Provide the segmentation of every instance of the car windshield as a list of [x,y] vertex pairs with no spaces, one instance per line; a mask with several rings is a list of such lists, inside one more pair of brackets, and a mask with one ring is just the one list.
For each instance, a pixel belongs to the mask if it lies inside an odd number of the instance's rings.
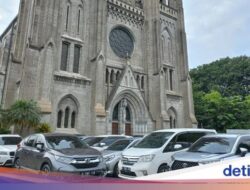
[[154,148],[154,149],[162,147],[174,133],[172,132],[155,132],[151,134],[142,139],[136,146],[133,147],[135,148]]
[[85,139],[82,141],[86,143],[90,146],[93,146],[94,144],[99,143],[102,139],[103,141],[104,137],[89,137]]
[[189,152],[197,152],[213,154],[223,154],[230,153],[235,143],[237,138],[233,137],[203,137],[190,147]]
[[47,143],[49,148],[56,150],[70,149],[79,148],[88,148],[88,146],[76,137],[74,136],[48,136],[46,137]]
[[119,140],[109,146],[107,149],[107,150],[116,151],[122,151],[133,141],[131,140]]
[[0,145],[16,145],[20,143],[22,139],[19,137],[0,137]]
[[125,138],[125,137],[116,136],[114,137],[107,137],[100,141],[97,146],[98,146],[102,143],[106,144],[105,145],[105,146],[109,146],[116,141],[120,139]]

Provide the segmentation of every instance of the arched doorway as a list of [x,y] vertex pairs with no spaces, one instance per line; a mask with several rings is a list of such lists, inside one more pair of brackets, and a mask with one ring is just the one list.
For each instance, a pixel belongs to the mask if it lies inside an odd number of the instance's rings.
[[118,134],[133,135],[132,119],[131,110],[127,100],[125,98],[118,103],[116,105],[113,111],[112,124],[112,134]]

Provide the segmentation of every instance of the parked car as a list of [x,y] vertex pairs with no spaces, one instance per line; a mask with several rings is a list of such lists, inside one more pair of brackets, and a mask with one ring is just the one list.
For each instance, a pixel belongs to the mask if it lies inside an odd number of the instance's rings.
[[101,136],[99,137],[104,137],[100,142],[93,145],[92,147],[100,151],[103,151],[104,150],[113,143],[117,141],[118,140],[122,139],[131,138],[131,136],[119,135],[104,135],[106,136]]
[[132,147],[138,143],[141,139],[142,138],[130,138],[126,139],[122,139],[117,141],[112,144],[106,149],[102,153],[108,169],[108,172],[106,172],[110,175],[113,175],[113,177],[118,177],[119,172],[118,169],[118,162],[119,162],[121,158],[122,152],[123,151]]
[[0,166],[12,166],[15,154],[17,147],[17,145],[21,142],[22,138],[18,135],[0,135]]
[[210,134],[215,134],[216,132],[215,130],[195,129],[189,129],[169,129],[157,131],[150,134],[144,137],[137,145],[132,148],[125,150],[122,154],[122,158],[118,165],[119,171],[119,177],[124,178],[129,178],[145,176],[158,173],[164,172],[170,170],[171,162],[171,157],[174,153],[179,151],[183,151],[190,147],[193,143],[203,136]]
[[89,137],[88,137],[84,139],[82,139],[82,141],[90,146],[92,146],[99,143],[99,142],[105,138],[104,136],[91,136]]
[[222,160],[229,159],[237,157],[244,157],[250,150],[250,135],[235,135],[221,134],[219,135],[207,136],[200,139],[189,148],[188,151],[174,154],[172,158],[173,159],[173,163],[171,167],[172,170],[176,170],[190,167],[202,165],[220,161]]
[[66,172],[79,174],[84,175],[105,175],[106,169],[106,165],[100,152],[96,150],[81,142],[79,138],[73,135],[63,134],[35,134],[28,137],[21,142],[19,147],[16,152],[15,161],[15,166],[18,168],[27,168],[35,170],[40,170],[46,172]]

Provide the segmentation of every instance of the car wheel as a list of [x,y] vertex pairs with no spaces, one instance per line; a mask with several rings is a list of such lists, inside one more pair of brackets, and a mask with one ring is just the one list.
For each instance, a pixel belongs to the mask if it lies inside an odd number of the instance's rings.
[[45,173],[50,173],[52,171],[52,167],[48,164],[47,163],[45,164],[41,167],[41,171]]
[[170,167],[166,164],[162,165],[158,168],[158,169],[157,173],[161,173],[166,172],[170,170]]
[[21,167],[20,163],[20,159],[18,158],[16,158],[14,162],[14,167],[18,169],[22,168]]
[[113,173],[113,177],[116,177],[117,178],[119,174],[119,172],[118,163],[117,163],[114,168]]

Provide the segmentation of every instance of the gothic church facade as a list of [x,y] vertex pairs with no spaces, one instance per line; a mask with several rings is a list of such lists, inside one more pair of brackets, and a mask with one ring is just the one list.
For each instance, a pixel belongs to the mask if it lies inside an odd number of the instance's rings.
[[169,128],[188,128],[197,126],[194,114],[191,79],[189,75],[183,7],[182,0],[20,0],[20,6],[18,15],[0,37],[0,87],[1,102],[6,109],[18,99],[36,100],[42,111],[42,120],[51,124],[54,132],[83,133],[89,135],[112,134],[143,135],[155,130]]

